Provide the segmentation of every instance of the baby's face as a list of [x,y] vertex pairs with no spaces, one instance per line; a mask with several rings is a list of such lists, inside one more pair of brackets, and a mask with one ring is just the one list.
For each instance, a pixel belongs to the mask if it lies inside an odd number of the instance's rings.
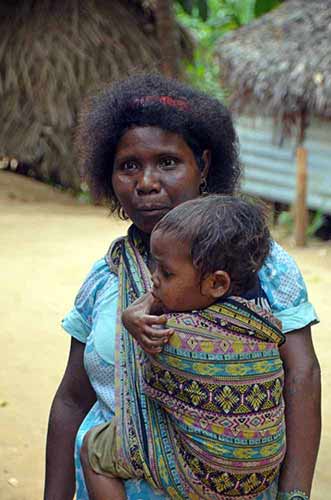
[[151,236],[151,252],[156,266],[152,276],[153,285],[152,294],[157,300],[161,302],[166,311],[190,311],[196,309],[202,309],[209,306],[214,301],[208,296],[201,294],[201,284],[200,273],[193,265],[189,250],[189,245],[178,241],[174,236],[167,237],[162,231],[154,231]]

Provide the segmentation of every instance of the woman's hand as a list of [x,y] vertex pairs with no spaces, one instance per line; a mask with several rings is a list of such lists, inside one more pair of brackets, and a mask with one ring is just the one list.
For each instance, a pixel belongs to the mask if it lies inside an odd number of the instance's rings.
[[173,333],[173,330],[164,328],[167,320],[165,315],[156,315],[162,312],[162,308],[160,303],[156,301],[152,294],[150,292],[145,294],[130,305],[122,314],[122,321],[127,330],[136,340],[147,353],[152,354],[156,354],[162,351],[163,345],[167,343],[170,337]]

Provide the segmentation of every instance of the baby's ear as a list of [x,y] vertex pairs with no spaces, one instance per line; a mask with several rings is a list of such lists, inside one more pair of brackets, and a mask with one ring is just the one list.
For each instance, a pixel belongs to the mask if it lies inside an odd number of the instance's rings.
[[201,291],[203,295],[211,297],[215,299],[215,300],[220,298],[225,295],[228,291],[232,282],[228,273],[224,271],[219,270],[209,274],[202,282]]

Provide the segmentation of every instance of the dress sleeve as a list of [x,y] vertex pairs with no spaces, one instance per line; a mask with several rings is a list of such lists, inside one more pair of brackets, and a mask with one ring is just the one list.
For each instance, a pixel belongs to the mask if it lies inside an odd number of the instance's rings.
[[273,314],[282,322],[283,328],[283,332],[286,333],[318,322],[318,318],[313,306],[309,301],[306,286],[301,273],[293,258],[279,245],[275,242],[273,242],[269,255],[259,273],[262,287],[268,298]]
[[92,328],[92,318],[94,306],[99,293],[107,282],[111,273],[110,272],[108,265],[104,258],[102,258],[95,263],[82,285],[76,297],[72,310],[66,315],[62,321],[62,326],[65,331],[82,343],[86,343],[86,340],[90,333]]

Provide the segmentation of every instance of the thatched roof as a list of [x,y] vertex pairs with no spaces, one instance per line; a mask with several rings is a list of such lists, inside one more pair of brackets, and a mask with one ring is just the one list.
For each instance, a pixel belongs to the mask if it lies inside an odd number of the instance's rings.
[[0,124],[0,158],[5,155],[17,158],[19,162],[32,163],[39,177],[52,180],[66,186],[79,188],[79,180],[72,153],[72,132],[83,97],[92,89],[112,80],[127,76],[131,72],[145,69],[156,70],[161,57],[156,35],[156,28],[152,13],[146,2],[135,0],[17,0],[0,2]]
[[280,7],[251,23],[223,37],[217,49],[217,54],[221,67],[222,83],[230,90],[232,107],[239,112],[246,110],[258,114],[268,114],[280,119],[293,121],[300,116],[313,114],[327,119],[331,119],[331,0],[289,0]]

